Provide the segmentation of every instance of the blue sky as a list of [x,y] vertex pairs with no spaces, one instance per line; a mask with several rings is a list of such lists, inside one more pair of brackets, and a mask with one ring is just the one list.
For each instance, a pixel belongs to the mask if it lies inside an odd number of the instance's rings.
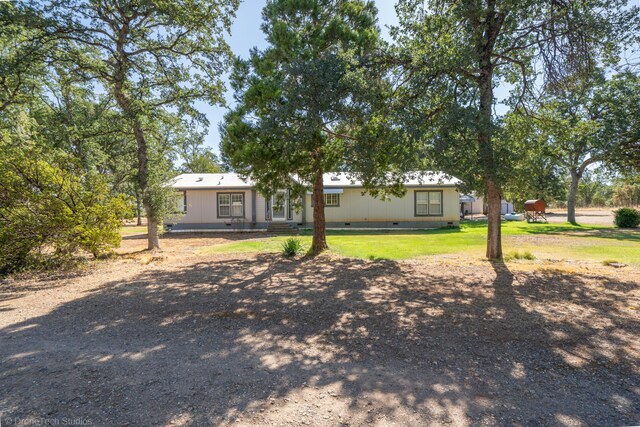
[[[251,48],[256,47],[260,49],[267,47],[264,36],[260,28],[262,21],[261,11],[267,0],[246,0],[241,3],[231,31],[231,36],[227,40],[234,54],[247,57]],[[210,123],[209,132],[205,139],[205,145],[214,149],[215,153],[219,153],[220,136],[218,130],[218,124],[222,121],[226,110],[222,107],[209,105],[200,103],[197,107],[208,116]],[[375,0],[379,12],[378,18],[383,37],[388,38],[386,26],[398,23],[394,7],[395,0]],[[233,95],[229,88],[225,96],[229,104],[233,101]]]

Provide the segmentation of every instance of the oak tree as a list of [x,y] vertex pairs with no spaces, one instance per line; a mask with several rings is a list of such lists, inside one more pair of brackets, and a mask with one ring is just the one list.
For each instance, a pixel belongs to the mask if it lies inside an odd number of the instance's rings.
[[[449,133],[444,149],[430,150],[429,155],[439,159],[452,152],[464,159],[476,158],[475,163],[470,162],[460,178],[466,181],[477,180],[484,190],[488,207],[487,258],[494,259],[502,257],[500,208],[505,175],[500,153],[494,142],[497,116],[494,111],[496,100],[493,88],[501,82],[514,85],[512,104],[523,108],[538,80],[544,81],[543,88],[560,84],[567,75],[583,75],[590,72],[599,61],[614,62],[622,43],[629,41],[637,24],[637,8],[625,8],[625,0],[548,1],[530,0],[480,0],[476,1],[402,0],[397,5],[400,21],[399,26],[392,33],[399,47],[398,63],[406,76],[406,108],[422,116],[428,134],[434,126],[450,130],[452,122],[464,130]],[[428,120],[436,110],[444,114],[433,114],[439,123]],[[436,137],[426,141],[431,147],[438,136],[436,131]],[[544,71],[538,76],[537,69]]]

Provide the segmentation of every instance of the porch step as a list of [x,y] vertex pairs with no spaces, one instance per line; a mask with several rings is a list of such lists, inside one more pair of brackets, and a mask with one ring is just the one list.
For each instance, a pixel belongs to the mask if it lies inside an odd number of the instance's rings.
[[267,228],[267,232],[275,234],[291,235],[295,235],[299,234],[299,230],[295,225],[285,222],[273,222],[273,221],[268,224]]

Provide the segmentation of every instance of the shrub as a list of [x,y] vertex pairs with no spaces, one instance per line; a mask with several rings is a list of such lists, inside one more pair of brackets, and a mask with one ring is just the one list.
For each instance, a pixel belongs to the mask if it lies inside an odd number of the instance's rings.
[[617,227],[624,228],[634,228],[640,225],[640,211],[632,208],[622,208],[613,212],[614,214],[614,223]]
[[64,156],[47,158],[28,152],[10,152],[0,160],[0,212],[0,275],[36,267],[43,268],[54,268],[65,263],[75,257],[80,250],[98,257],[120,244],[120,230],[122,214],[126,209],[126,199],[122,196],[111,196],[105,177],[98,174],[83,174]]
[[522,252],[522,253],[518,251],[513,251],[508,254],[504,257],[506,261],[515,260],[535,260],[536,258],[531,252],[527,251]]
[[300,240],[296,238],[289,238],[282,243],[282,255],[286,257],[293,257],[303,252],[303,246]]

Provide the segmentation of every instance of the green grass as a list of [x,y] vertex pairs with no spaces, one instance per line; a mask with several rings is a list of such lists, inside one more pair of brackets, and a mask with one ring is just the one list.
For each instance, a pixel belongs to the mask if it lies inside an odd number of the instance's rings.
[[123,226],[121,230],[121,234],[123,235],[127,235],[138,234],[147,233],[147,226]]
[[[525,222],[506,222],[502,228],[504,239],[503,245],[505,254],[519,252],[527,255],[519,258],[592,260],[600,262],[613,258],[626,263],[640,264],[640,232],[633,230],[621,230],[606,226],[558,224],[529,224]],[[406,259],[422,256],[446,254],[461,254],[480,257],[484,254],[486,243],[486,222],[464,222],[460,228],[414,231],[327,231],[327,242],[333,252],[345,256],[376,260],[383,259]],[[203,249],[203,253],[279,252],[286,237],[271,237],[239,241],[227,244],[213,246]],[[303,232],[300,239],[305,247],[310,247],[311,237],[309,232]]]

